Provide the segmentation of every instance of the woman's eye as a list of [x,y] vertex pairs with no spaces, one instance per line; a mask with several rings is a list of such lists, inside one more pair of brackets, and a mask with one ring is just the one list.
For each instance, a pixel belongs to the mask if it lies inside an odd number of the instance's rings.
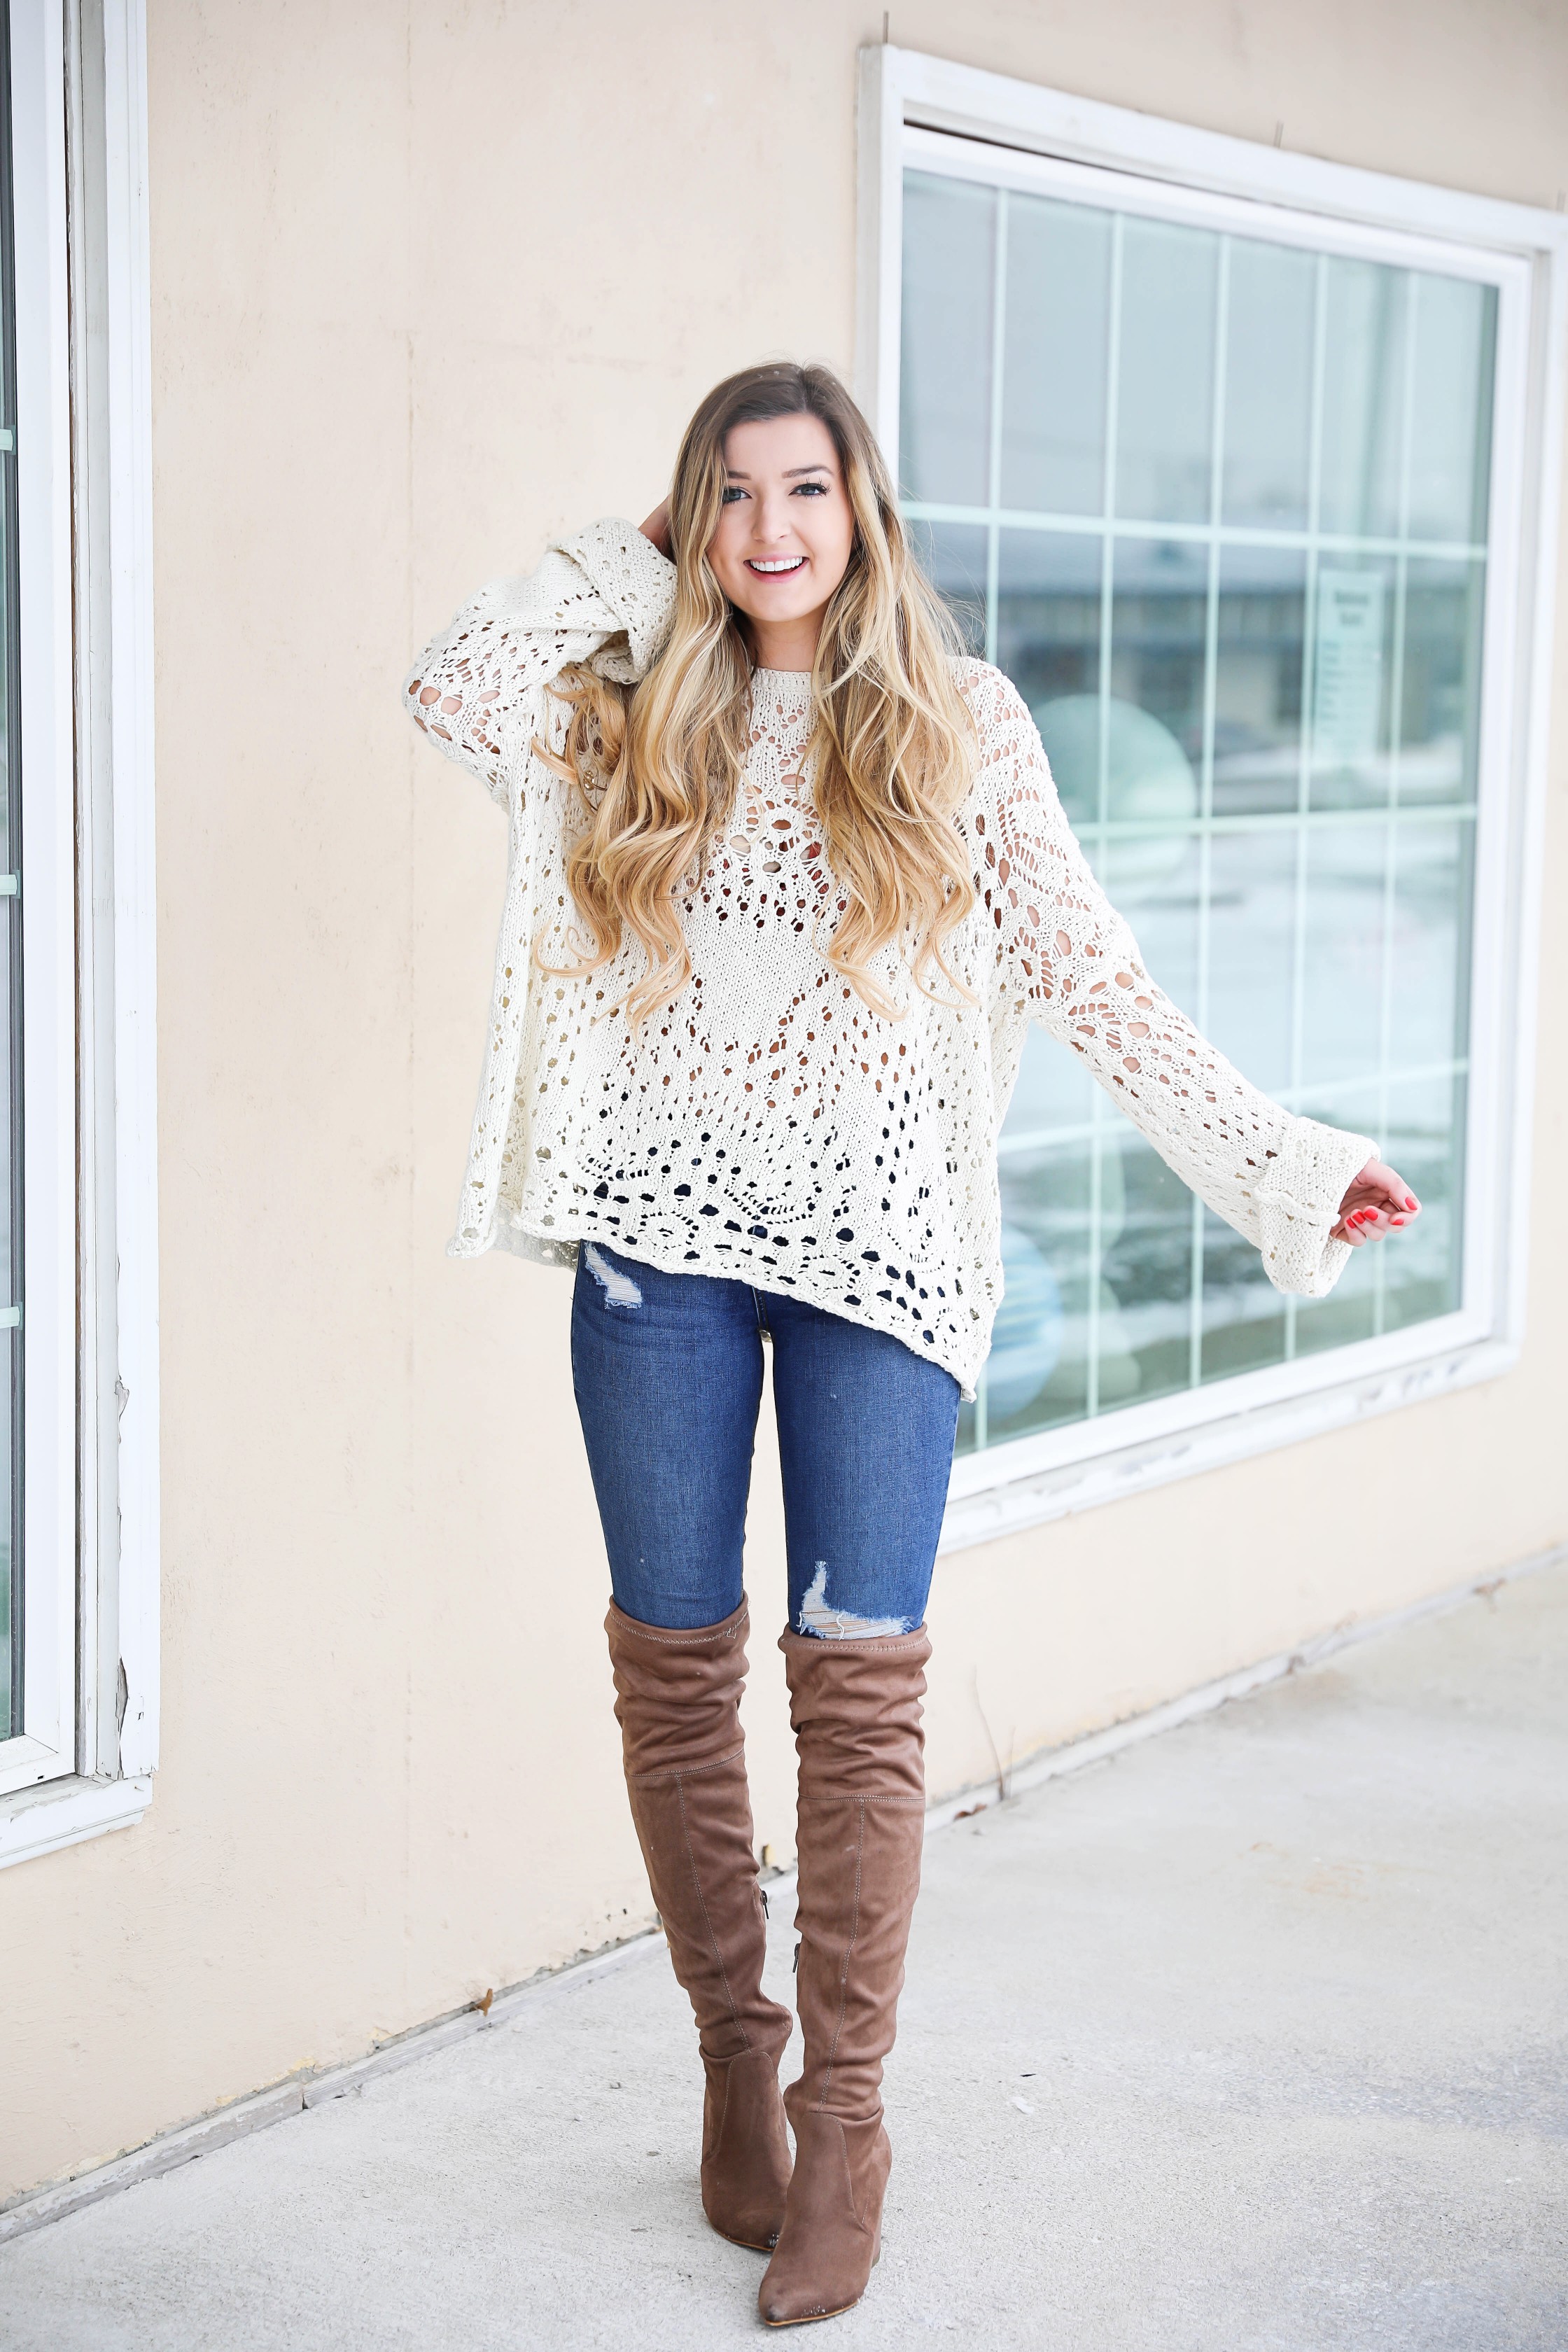
[[727,505],[734,502],[744,495],[741,487],[734,485],[726,485],[721,493],[721,504]]
[[804,482],[796,485],[796,495],[826,496],[828,485],[819,482]]

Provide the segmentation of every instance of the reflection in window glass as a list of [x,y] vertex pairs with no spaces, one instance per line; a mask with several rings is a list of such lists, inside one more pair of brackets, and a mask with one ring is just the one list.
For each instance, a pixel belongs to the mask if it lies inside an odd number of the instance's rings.
[[1198,1204],[1075,1064],[1042,1034],[1032,1035],[1000,1147],[1007,1296],[978,1403],[963,1409],[961,1445],[984,1446],[1433,1318],[1458,1304],[1474,824],[1496,297],[1492,287],[917,173],[907,179],[901,466],[911,520],[969,642],[1008,672],[1035,716],[1068,814],[1155,976],[1250,1076],[1296,1110],[1372,1134],[1423,1194],[1426,1213],[1396,1252],[1359,1252],[1329,1300],[1287,1301],[1268,1286],[1256,1254]]
[[1105,214],[1025,196],[1010,198],[1007,212],[1006,304],[1011,328],[1005,352],[1001,498],[1003,507],[1075,515],[1098,515],[1103,507],[1109,349],[1110,222]]
[[1216,830],[1208,843],[1208,864],[1203,904],[1206,916],[1206,1030],[1225,1055],[1258,1086],[1277,1097],[1291,1089],[1296,1053],[1296,897],[1300,872],[1299,838],[1293,827],[1258,832]]
[[1485,538],[1485,505],[1489,484],[1495,296],[1491,289],[1474,282],[1418,272],[1407,280],[1414,321],[1407,466],[1408,536],[1415,540],[1474,543]]
[[1099,536],[1001,529],[998,533],[996,659],[1013,678],[1041,724],[1043,712],[1082,704],[1082,722],[1069,749],[1061,730],[1072,730],[1069,719],[1061,720],[1056,772],[1066,803],[1074,814],[1100,814],[1100,676],[1104,547]]
[[1399,791],[1401,801],[1471,801],[1476,793],[1484,569],[1479,558],[1453,561],[1411,556],[1406,562],[1402,657]]
[[903,268],[900,451],[904,488],[915,499],[961,505],[988,503],[992,326],[995,197],[990,190],[910,174],[905,187],[906,231]]
[[1452,1269],[1458,1253],[1457,1224],[1462,1194],[1464,1122],[1466,1084],[1462,1073],[1448,1076],[1439,1068],[1434,1075],[1393,1080],[1389,1087],[1385,1119],[1391,1156],[1416,1189],[1423,1204],[1422,1215],[1406,1237],[1412,1247],[1394,1255],[1396,1262],[1382,1268],[1381,1328],[1395,1330],[1444,1313],[1455,1304]]
[[1221,545],[1217,554],[1212,779],[1212,805],[1216,815],[1293,812],[1299,805],[1302,772],[1307,559],[1300,547]]
[[982,527],[947,522],[922,522],[916,519],[910,526],[915,551],[931,583],[939,589],[958,623],[967,651],[982,658],[987,651],[987,602],[988,532]]
[[1324,533],[1389,538],[1397,534],[1402,448],[1407,383],[1407,274],[1375,264],[1331,257],[1324,265],[1323,389],[1320,439],[1319,527]]
[[1225,430],[1221,468],[1223,518],[1233,526],[1306,528],[1310,508],[1312,429],[1312,364],[1318,274],[1315,257],[1300,250],[1238,239],[1228,253]]
[[1209,512],[1214,447],[1215,318],[1220,244],[1214,235],[1133,218],[1122,223],[1115,510],[1123,517],[1163,521],[1202,521]]
[[1131,747],[1136,732],[1131,712],[1157,719],[1180,745],[1190,769],[1201,760],[1205,669],[1208,567],[1207,550],[1184,541],[1119,538],[1113,547],[1113,603],[1110,644],[1110,693],[1121,715],[1118,723],[1129,745],[1123,819],[1142,814],[1142,760]]
[[1099,1138],[1100,1219],[1093,1404],[1097,1412],[1179,1391],[1191,1385],[1193,1349],[1194,1199],[1177,1177],[1135,1132],[1116,1121]]

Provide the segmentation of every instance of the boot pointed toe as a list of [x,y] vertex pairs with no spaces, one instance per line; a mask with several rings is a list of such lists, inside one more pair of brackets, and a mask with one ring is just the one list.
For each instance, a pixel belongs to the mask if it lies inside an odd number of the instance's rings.
[[778,2326],[837,2315],[855,2306],[864,2293],[880,2250],[880,2216],[890,2164],[890,2149],[879,2116],[855,2121],[799,2105],[791,2097],[796,2141],[796,2160],[780,2242],[759,2289],[759,2314],[768,2326]]

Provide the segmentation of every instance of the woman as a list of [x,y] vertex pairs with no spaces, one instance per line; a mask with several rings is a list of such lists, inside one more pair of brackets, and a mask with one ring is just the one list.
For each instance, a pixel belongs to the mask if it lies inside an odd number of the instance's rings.
[[[1367,1139],[1289,1116],[1248,1087],[1160,992],[1076,846],[1026,706],[996,669],[956,656],[945,615],[915,566],[875,439],[844,389],[826,369],[770,365],[735,375],[702,402],[680,447],[670,498],[640,530],[604,521],[552,548],[535,574],[487,588],[424,653],[405,690],[416,720],[509,811],[511,857],[487,1058],[455,1253],[502,1245],[576,1268],[572,1367],[615,1593],[606,1621],[632,1812],[677,1973],[692,2001],[707,2081],[700,2173],[705,2212],[723,2235],[773,2253],[759,2294],[763,2317],[778,2326],[850,2308],[876,2262],[889,2153],[879,2095],[921,1858],[924,1618],[959,1411],[984,1361],[1002,1287],[995,1143],[1031,1017],[1079,1054],[1181,1177],[1259,1249],[1278,1287],[1321,1297],[1355,1245],[1414,1216],[1416,1202]],[[746,1662],[741,1549],[765,1339],[772,1341],[787,1532],[789,1615],[784,1648],[800,1768],[797,1996],[805,2064],[781,2103],[776,2072],[792,2021],[762,1989],[764,1938],[738,1710]]]

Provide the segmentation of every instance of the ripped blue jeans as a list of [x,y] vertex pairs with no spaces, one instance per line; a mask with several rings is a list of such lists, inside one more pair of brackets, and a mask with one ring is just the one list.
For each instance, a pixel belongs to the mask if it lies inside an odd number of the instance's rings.
[[682,1631],[718,1623],[741,1603],[743,1530],[763,1379],[763,1337],[771,1336],[786,1531],[789,1623],[799,1633],[841,1638],[902,1633],[922,1623],[946,1496],[961,1391],[952,1375],[896,1340],[790,1296],[757,1290],[743,1281],[664,1272],[590,1241],[581,1245],[571,1322],[574,1381],[618,1608],[639,1622]]

